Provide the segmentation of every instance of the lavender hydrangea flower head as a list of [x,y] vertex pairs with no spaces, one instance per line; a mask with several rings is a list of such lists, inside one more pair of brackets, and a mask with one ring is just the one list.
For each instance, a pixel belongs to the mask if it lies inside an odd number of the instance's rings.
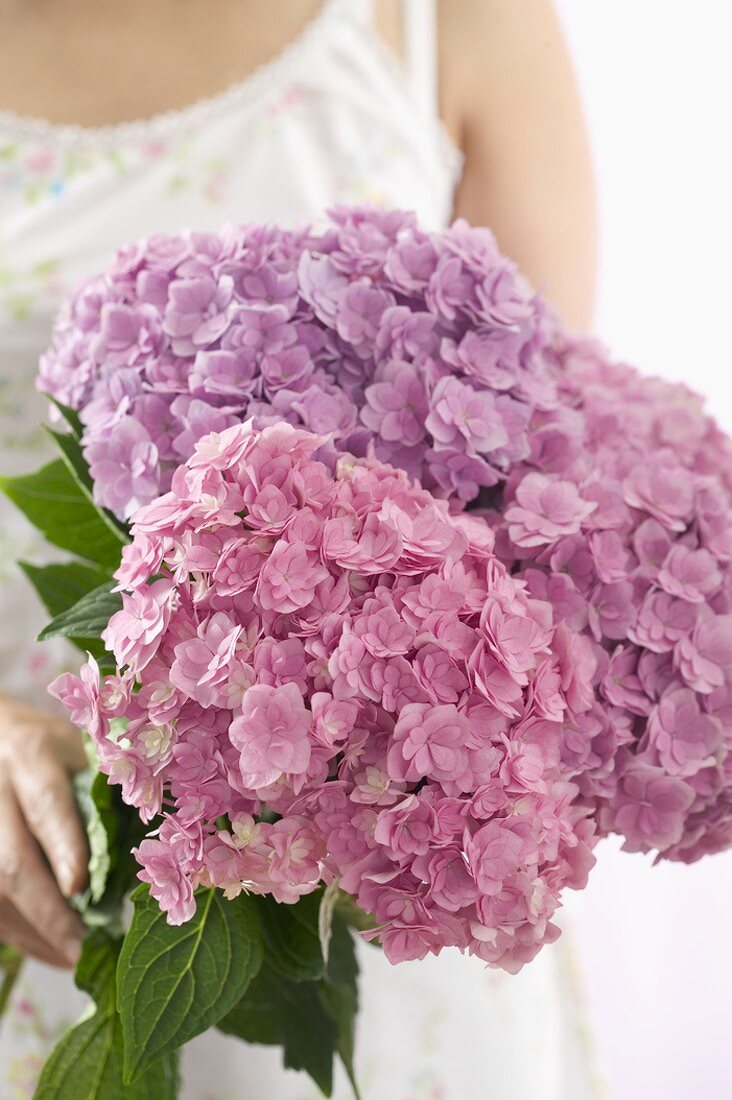
[[529,451],[528,424],[534,408],[552,408],[556,392],[539,353],[547,338],[544,306],[512,264],[499,253],[491,232],[459,222],[443,233],[424,234],[408,213],[335,209],[330,226],[318,233],[267,227],[230,227],[217,234],[186,233],[176,237],[154,236],[120,252],[107,271],[79,288],[56,322],[52,346],[41,361],[39,388],[81,413],[97,501],[123,519],[168,488],[173,469],[190,455],[198,438],[252,416],[257,426],[284,420],[330,437],[321,457],[347,451],[399,464],[436,494],[470,501],[478,488],[495,484]]

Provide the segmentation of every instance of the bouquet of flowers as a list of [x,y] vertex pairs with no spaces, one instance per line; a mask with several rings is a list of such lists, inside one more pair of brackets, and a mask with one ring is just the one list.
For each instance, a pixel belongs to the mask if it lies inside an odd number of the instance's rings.
[[[339,209],[321,230],[256,226],[151,238],[120,252],[106,273],[82,285],[60,315],[39,378],[67,427],[51,433],[61,457],[37,473],[2,486],[52,543],[76,555],[74,562],[25,569],[54,618],[43,635],[68,637],[89,655],[80,673],[61,676],[51,688],[88,735],[92,764],[81,802],[89,820],[91,888],[78,902],[92,927],[76,978],[95,1000],[97,1012],[63,1037],[44,1070],[38,1095],[78,1097],[90,1076],[103,1074],[111,1095],[176,1095],[176,1049],[212,1025],[251,1041],[281,1044],[287,1065],[306,1069],[327,1095],[337,1054],[352,1077],[357,992],[352,930],[378,942],[394,963],[452,947],[514,972],[558,933],[552,921],[564,888],[584,886],[598,835],[622,832],[628,847],[686,861],[732,843],[730,696],[732,665],[729,564],[732,542],[729,443],[683,391],[641,378],[566,333],[485,231],[459,222],[443,233],[423,233],[409,213]],[[121,906],[137,876],[132,921],[125,930]]]

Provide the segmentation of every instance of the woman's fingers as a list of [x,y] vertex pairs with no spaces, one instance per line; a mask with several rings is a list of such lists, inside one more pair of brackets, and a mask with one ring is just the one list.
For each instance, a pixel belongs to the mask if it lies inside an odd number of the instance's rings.
[[54,965],[73,965],[77,960],[85,930],[80,918],[68,905],[59,888],[69,895],[83,887],[87,880],[88,847],[75,800],[69,773],[83,765],[83,748],[78,733],[51,713],[41,712],[20,702],[1,697],[3,738],[0,744],[0,839],[0,935],[23,951]]
[[72,965],[77,961],[84,933],[83,923],[65,900],[28,827],[9,785],[5,781],[0,788],[0,835],[3,840],[3,854],[0,866],[0,896],[11,902],[18,912],[45,942]]
[[40,743],[32,761],[15,757],[10,764],[11,780],[25,820],[47,856],[62,891],[67,896],[82,889],[87,881],[88,848],[69,775],[58,757],[53,740]]
[[24,955],[33,957],[50,965],[61,968],[67,968],[71,965],[68,960],[50,947],[19,913],[8,899],[0,898],[0,937],[3,941],[13,947]]
[[84,769],[89,762],[80,731],[60,716],[52,715],[53,720],[58,724],[58,732],[56,736],[59,757],[66,770],[72,775]]

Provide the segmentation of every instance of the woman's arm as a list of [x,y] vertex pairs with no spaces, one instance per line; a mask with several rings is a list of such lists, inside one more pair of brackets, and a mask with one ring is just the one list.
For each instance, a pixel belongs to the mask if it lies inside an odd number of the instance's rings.
[[513,258],[537,287],[543,290],[571,327],[591,328],[596,284],[596,212],[592,165],[577,87],[562,32],[549,0],[440,0],[441,93],[444,119],[466,153],[466,169],[456,197],[456,214],[492,228],[503,250]]

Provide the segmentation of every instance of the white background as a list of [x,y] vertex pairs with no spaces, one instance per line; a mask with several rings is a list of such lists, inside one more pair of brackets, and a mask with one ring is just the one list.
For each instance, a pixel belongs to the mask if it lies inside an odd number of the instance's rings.
[[[732,431],[732,384],[729,331],[732,314],[732,125],[732,4],[725,0],[556,0],[578,71],[594,149],[600,196],[602,241],[601,284],[596,330],[619,356],[649,372],[684,381],[708,396],[710,409],[724,427]],[[606,1100],[729,1100],[732,1095],[732,854],[708,858],[692,866],[669,865],[652,868],[644,857],[621,853],[613,842],[604,842],[589,890],[572,899],[570,913]]]

